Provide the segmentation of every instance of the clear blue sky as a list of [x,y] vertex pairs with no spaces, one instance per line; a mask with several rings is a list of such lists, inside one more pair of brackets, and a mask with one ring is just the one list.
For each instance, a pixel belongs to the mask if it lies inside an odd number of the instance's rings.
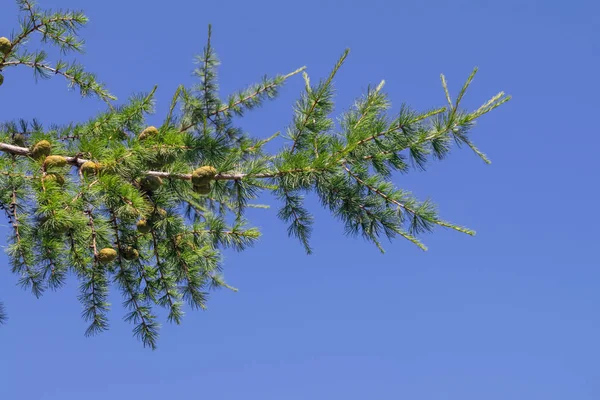
[[[455,152],[446,162],[434,163],[427,172],[398,176],[394,182],[423,198],[433,197],[445,218],[478,230],[475,238],[443,230],[424,237],[431,250],[425,254],[405,241],[388,244],[385,256],[362,241],[343,237],[343,227],[316,206],[315,254],[307,257],[296,240],[286,238],[286,227],[276,219],[276,208],[249,214],[265,235],[258,246],[242,254],[226,253],[225,276],[240,292],[215,292],[206,312],[188,312],[182,326],[164,325],[157,352],[146,350],[131,335],[131,326],[124,322],[118,293],[112,295],[111,330],[97,337],[84,339],[76,282],[39,300],[18,288],[3,253],[0,257],[0,296],[10,312],[9,324],[0,328],[0,399],[141,399],[397,399],[438,400],[600,399],[600,264],[595,247],[599,238],[597,149],[600,139],[595,117],[599,110],[600,32],[597,23],[600,7],[595,1],[374,1],[358,3],[311,0],[292,2],[265,0],[220,2],[172,0],[168,2],[45,0],[42,5],[66,8],[84,5],[92,23],[84,30],[88,53],[80,58],[104,80],[121,99],[158,84],[159,117],[178,84],[191,82],[192,57],[202,50],[209,21],[214,27],[214,43],[222,60],[221,87],[224,95],[253,82],[265,74],[286,73],[306,64],[313,81],[325,75],[346,46],[353,51],[337,79],[339,111],[349,106],[367,85],[386,79],[386,90],[397,107],[404,101],[420,109],[445,104],[438,75],[445,72],[454,93],[475,65],[481,68],[464,103],[474,108],[502,89],[515,97],[512,102],[482,119],[473,137],[494,163],[488,167],[466,149]],[[38,117],[45,122],[83,121],[101,108],[101,104],[66,91],[60,79],[33,84],[29,70],[5,71],[5,82],[0,91],[1,119]],[[291,117],[291,105],[303,87],[300,77],[285,87],[280,99],[249,115],[243,127],[262,138],[285,128]],[[16,8],[10,0],[1,0],[0,37],[14,27]],[[8,234],[3,222],[0,237]]]

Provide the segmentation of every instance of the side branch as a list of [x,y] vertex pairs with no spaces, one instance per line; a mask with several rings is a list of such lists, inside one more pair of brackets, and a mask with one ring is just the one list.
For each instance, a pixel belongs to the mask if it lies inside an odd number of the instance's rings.
[[[218,180],[240,180],[248,176],[259,179],[272,178],[291,173],[313,172],[317,172],[318,170],[310,168],[311,169],[304,169],[300,168],[291,170],[278,171],[256,174],[237,173],[229,174],[221,173],[216,175],[213,179]],[[30,156],[31,152],[29,148],[17,146],[0,142],[0,151],[19,156]],[[169,173],[170,172],[154,171],[151,170],[146,173],[150,175],[168,179],[191,180],[192,178],[192,174]],[[76,156],[65,156],[67,163],[77,167],[79,167],[90,160]]]
[[[344,169],[356,182],[365,187],[370,191],[380,197],[386,202],[392,204],[405,211],[413,215],[421,218],[425,218],[417,210],[402,203],[394,199],[389,195],[368,183],[362,179],[348,167],[346,163],[341,164]],[[453,229],[470,235],[474,235],[474,232],[468,229],[437,219],[426,218],[428,222],[430,222],[440,226]]]
[[[288,79],[293,76],[305,70],[307,67],[301,67],[296,70],[285,75],[281,77],[281,81],[273,82],[269,84],[264,86],[243,98],[238,100],[234,103],[229,105],[225,105],[219,108],[212,112],[206,111],[206,117],[216,116],[220,113],[223,113],[240,105],[254,98],[271,89],[273,89],[280,85]],[[179,132],[185,132],[194,127],[197,124],[195,123],[190,123],[181,127]]]
[[[224,106],[208,114],[210,116],[214,116],[220,113],[222,113],[234,108],[258,96],[263,93],[280,85],[281,82],[273,82],[269,84],[261,87],[257,90],[250,94],[238,100],[232,104]],[[289,78],[305,70],[307,67],[302,67],[280,78],[282,82]]]
[[18,60],[18,61],[3,62],[2,66],[6,67],[22,65],[32,68],[38,72],[40,71],[44,71],[49,74],[59,75],[70,81],[72,85],[76,85],[85,90],[89,90],[95,93],[112,108],[111,100],[116,100],[116,97],[111,95],[97,87],[93,87],[98,84],[93,81],[85,82],[80,79],[76,76],[60,70],[59,68],[55,68],[43,63]]

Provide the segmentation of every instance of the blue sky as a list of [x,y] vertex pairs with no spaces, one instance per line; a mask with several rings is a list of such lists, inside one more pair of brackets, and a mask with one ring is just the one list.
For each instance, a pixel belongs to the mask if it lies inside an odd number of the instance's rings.
[[[481,120],[472,137],[494,162],[488,167],[467,150],[455,151],[447,161],[433,163],[429,170],[395,177],[395,183],[423,198],[434,198],[445,218],[478,230],[475,238],[444,230],[423,237],[430,249],[426,254],[403,240],[386,245],[386,255],[360,240],[343,237],[343,227],[315,205],[314,255],[306,256],[298,242],[286,237],[286,227],[276,219],[276,210],[251,212],[250,217],[263,231],[263,241],[243,254],[226,253],[225,276],[240,292],[215,292],[207,312],[189,312],[181,326],[163,325],[158,351],[145,350],[131,335],[131,326],[123,321],[119,294],[112,295],[111,330],[95,338],[84,338],[76,282],[39,300],[17,287],[4,254],[0,255],[0,296],[10,312],[10,323],[0,328],[0,398],[53,400],[125,398],[298,399],[399,399],[438,400],[600,399],[600,290],[600,266],[596,250],[600,218],[595,211],[599,193],[596,149],[600,143],[594,116],[599,107],[600,33],[597,23],[600,6],[594,1],[372,1],[352,4],[326,0],[199,2],[176,0],[156,2],[105,0],[84,5],[92,23],[84,30],[88,54],[78,57],[122,99],[159,84],[157,118],[164,114],[176,85],[191,82],[192,59],[204,46],[207,23],[213,23],[215,47],[222,61],[221,88],[224,95],[258,80],[264,74],[286,73],[306,64],[313,80],[325,76],[346,46],[352,53],[336,79],[338,111],[347,108],[367,86],[386,78],[386,90],[397,107],[404,101],[419,109],[445,104],[438,74],[445,73],[454,94],[474,66],[481,68],[464,103],[473,109],[502,89],[515,99]],[[0,91],[1,119],[36,117],[45,122],[83,121],[103,108],[101,104],[66,91],[61,79],[34,83],[28,70],[9,70]],[[283,88],[279,99],[245,117],[244,128],[262,138],[282,129],[290,122],[293,102],[303,87],[299,77]],[[5,0],[0,18],[0,37],[15,26],[15,6]],[[61,8],[80,7],[77,0],[43,0],[41,5]],[[3,222],[0,236],[8,234]]]

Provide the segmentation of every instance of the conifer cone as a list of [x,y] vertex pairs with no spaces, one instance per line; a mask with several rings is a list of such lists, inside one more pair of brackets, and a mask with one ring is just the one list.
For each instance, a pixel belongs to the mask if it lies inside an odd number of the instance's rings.
[[208,195],[211,191],[211,185],[209,184],[205,184],[201,185],[195,185],[193,186],[193,190],[197,193],[201,195]]
[[200,186],[208,184],[215,176],[217,172],[213,166],[203,166],[196,169],[192,174],[192,183],[196,186]]
[[121,251],[123,258],[130,261],[135,260],[139,258],[139,251],[134,248],[130,246],[129,246],[125,248],[121,250]]
[[112,248],[105,248],[99,251],[97,255],[97,260],[102,264],[106,264],[111,262],[114,261],[117,256],[117,251]]
[[92,161],[85,161],[80,168],[81,172],[85,175],[92,174],[96,174],[98,170],[98,164]]
[[139,232],[145,234],[145,233],[149,233],[151,230],[151,224],[144,218],[140,220],[139,220],[136,225]]
[[150,191],[155,191],[155,190],[159,189],[163,182],[161,178],[156,176],[150,175],[148,175],[142,179],[140,183],[141,187],[145,190]]
[[43,157],[46,157],[50,155],[52,146],[50,142],[46,140],[41,140],[34,145],[31,150],[31,154],[34,159],[39,159]]
[[49,173],[51,174],[46,174],[43,178],[44,182],[54,182],[61,186],[64,185],[65,181],[64,177],[62,175],[54,173]]
[[46,156],[44,163],[45,168],[55,168],[63,167],[67,165],[67,161],[65,157],[57,155]]
[[158,129],[154,126],[149,126],[142,131],[138,137],[139,140],[144,140],[152,136],[154,136],[158,134],[159,133]]
[[10,51],[12,47],[12,43],[11,42],[8,38],[4,37],[0,37],[0,53],[6,54]]

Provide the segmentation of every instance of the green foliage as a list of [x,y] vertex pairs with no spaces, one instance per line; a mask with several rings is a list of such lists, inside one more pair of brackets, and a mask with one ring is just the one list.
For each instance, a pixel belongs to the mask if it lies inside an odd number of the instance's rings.
[[[501,92],[474,111],[465,111],[460,104],[477,70],[473,71],[453,102],[442,75],[442,84],[448,105],[420,112],[402,104],[395,113],[381,83],[358,98],[351,108],[334,119],[334,78],[349,54],[344,52],[326,78],[313,84],[304,69],[270,78],[221,100],[218,95],[217,68],[219,63],[211,44],[211,31],[194,73],[198,82],[188,88],[180,86],[160,127],[148,126],[147,116],[153,112],[156,87],[117,105],[104,86],[78,64],[60,61],[51,67],[43,50],[26,50],[25,43],[32,34],[41,34],[42,41],[67,53],[82,50],[78,30],[88,19],[79,11],[43,12],[28,0],[17,1],[24,16],[21,31],[12,37],[10,49],[0,59],[0,70],[18,66],[31,67],[38,76],[62,75],[85,96],[95,95],[109,104],[105,111],[88,120],[48,129],[36,121],[5,122],[0,128],[0,207],[12,228],[7,251],[13,272],[19,276],[19,283],[39,297],[45,290],[61,288],[70,273],[79,279],[83,316],[89,323],[86,336],[108,329],[108,295],[111,285],[121,291],[127,320],[134,324],[134,335],[150,348],[156,347],[159,328],[155,307],[165,308],[170,322],[181,323],[185,305],[192,309],[205,309],[209,291],[220,287],[236,290],[225,282],[222,273],[222,250],[243,251],[260,239],[260,232],[244,219],[244,212],[263,191],[272,192],[280,202],[278,216],[309,253],[313,216],[304,204],[304,196],[311,192],[343,224],[348,235],[363,237],[383,251],[382,240],[400,237],[425,250],[418,236],[439,226],[471,235],[475,232],[441,219],[433,202],[420,200],[392,183],[393,174],[425,169],[430,160],[446,158],[453,144],[466,145],[485,161],[489,161],[471,142],[471,132],[477,119],[510,99]],[[279,152],[269,154],[264,145],[279,137],[278,133],[266,139],[252,138],[237,125],[238,118],[276,96],[284,81],[302,72],[305,84]],[[0,303],[0,323],[6,316]]]
[[13,144],[20,147],[26,147],[26,139],[24,135],[18,133],[13,136],[12,141]]

